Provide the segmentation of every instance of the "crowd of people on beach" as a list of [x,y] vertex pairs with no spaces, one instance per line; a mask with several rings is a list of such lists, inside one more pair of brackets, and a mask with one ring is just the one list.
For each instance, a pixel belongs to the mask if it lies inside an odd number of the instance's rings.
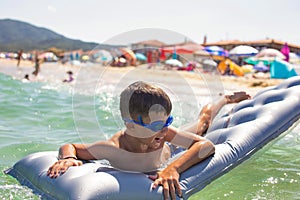
[[[167,51],[163,48],[144,48],[140,49],[120,48],[116,48],[108,50],[93,50],[85,52],[81,50],[66,51],[57,55],[52,52],[41,52],[37,51],[29,53],[25,53],[22,49],[18,52],[14,54],[5,54],[1,53],[1,58],[13,58],[17,59],[17,67],[19,67],[23,59],[30,60],[34,63],[34,70],[31,74],[36,77],[39,75],[42,63],[47,62],[59,62],[63,64],[76,65],[80,66],[98,64],[105,66],[109,65],[114,67],[139,66],[144,65],[148,69],[156,69],[188,71],[193,71],[196,69],[204,73],[218,73],[225,76],[234,76],[238,77],[250,74],[255,78],[260,77],[270,77],[269,73],[273,61],[279,59],[288,63],[285,68],[287,70],[292,67],[287,65],[291,62],[290,53],[285,44],[283,53],[274,49],[262,49],[260,52],[254,48],[252,48],[258,52],[254,53],[244,54],[239,55],[229,52],[232,52],[218,47],[216,51],[210,50],[214,47],[208,48],[206,46],[207,52],[200,55],[197,53],[182,53],[174,47],[174,50]],[[69,77],[62,81],[64,82],[72,82],[74,79],[73,74],[66,72]],[[272,50],[272,55],[263,53],[264,50]],[[298,61],[300,64],[300,57],[298,57]],[[27,75],[25,79],[30,79]]]
[[[34,71],[31,73],[36,77],[37,77],[40,71],[40,66],[42,62],[42,61],[38,56],[38,52],[35,52],[35,53],[34,57],[32,61],[34,62]],[[16,56],[17,62],[17,66],[19,69],[22,60],[24,59],[23,56],[23,50],[21,49],[17,54],[17,58]],[[29,81],[30,81],[29,74],[25,74],[24,76],[24,80]]]
[[[34,69],[31,74],[32,76],[33,74],[33,78],[29,78],[31,77],[30,74],[25,74],[23,78],[24,83],[25,82],[28,82],[32,80],[32,79],[36,79],[38,77],[41,70],[41,64],[45,62],[47,60],[40,57],[41,52],[40,54],[38,51],[35,52],[33,56],[32,55],[26,59],[23,55],[23,51],[22,49],[18,51],[16,58],[17,62],[16,66],[20,69],[21,65],[20,67],[22,60],[31,60],[33,64]],[[73,82],[74,80],[73,73],[72,71],[68,71],[66,72],[67,76],[66,78],[62,80],[62,82],[67,83]]]

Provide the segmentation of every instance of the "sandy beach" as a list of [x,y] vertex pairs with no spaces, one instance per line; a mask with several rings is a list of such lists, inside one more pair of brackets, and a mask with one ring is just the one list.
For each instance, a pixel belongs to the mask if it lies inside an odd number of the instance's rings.
[[88,79],[98,81],[100,76],[102,81],[110,82],[115,85],[125,77],[128,79],[142,79],[154,81],[157,80],[175,80],[180,76],[193,87],[199,87],[198,82],[205,79],[210,81],[214,80],[221,83],[225,91],[231,91],[244,90],[253,95],[263,88],[276,85],[283,81],[282,79],[270,79],[267,74],[261,77],[255,78],[250,74],[243,77],[227,76],[222,76],[214,74],[204,73],[199,69],[193,72],[170,70],[165,70],[161,67],[157,67],[153,69],[148,69],[146,65],[142,65],[135,67],[130,66],[128,67],[117,67],[94,65],[77,66],[73,65],[57,63],[41,63],[41,69],[38,78],[31,74],[34,70],[34,63],[30,61],[22,61],[20,67],[16,67],[17,61],[15,60],[8,60],[0,59],[0,72],[20,80],[24,78],[25,74],[29,75],[31,81],[38,82],[50,82],[59,83],[66,78],[67,71],[73,71],[75,80],[84,79]]

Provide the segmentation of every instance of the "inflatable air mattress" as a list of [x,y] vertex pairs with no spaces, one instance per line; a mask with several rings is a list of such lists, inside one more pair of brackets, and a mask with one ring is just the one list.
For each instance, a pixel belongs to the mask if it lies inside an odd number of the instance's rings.
[[[291,127],[297,122],[300,116],[300,77],[298,76],[286,80],[277,86],[265,89],[260,92],[250,100],[243,101],[235,105],[231,111],[225,115],[217,118],[213,123],[205,137],[211,140],[216,146],[215,154],[181,174],[180,183],[183,193],[183,199],[187,199],[188,197],[204,188],[212,181],[221,176],[247,159],[259,149]],[[50,179],[46,174],[48,169],[57,159],[57,152],[39,152],[27,156],[16,163],[12,168],[7,170],[6,173],[16,178],[21,184],[29,187],[46,199],[113,199],[117,200],[126,199],[139,199],[150,200],[163,199],[162,190],[162,186],[152,191],[151,186],[152,182],[144,173],[131,173],[119,171],[99,161],[86,163],[79,167],[72,167],[62,176],[56,179]]]

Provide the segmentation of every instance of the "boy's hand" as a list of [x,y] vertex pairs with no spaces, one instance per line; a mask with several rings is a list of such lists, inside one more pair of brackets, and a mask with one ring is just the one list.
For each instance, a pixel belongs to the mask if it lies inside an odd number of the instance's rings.
[[47,176],[49,176],[51,178],[56,178],[61,175],[65,173],[70,166],[78,166],[82,165],[82,161],[81,161],[71,158],[67,159],[65,159],[59,160],[52,165],[47,172]]
[[234,94],[232,95],[225,95],[225,96],[227,103],[237,103],[244,100],[252,98],[251,97],[251,96],[245,92],[234,92]]
[[148,177],[154,181],[152,188],[153,189],[154,189],[158,186],[161,185],[163,188],[164,199],[170,199],[170,195],[171,195],[171,199],[174,200],[176,199],[176,191],[178,195],[178,196],[182,197],[182,192],[180,188],[179,181],[179,173],[173,168],[167,168],[162,171],[157,173],[157,175],[150,176]]

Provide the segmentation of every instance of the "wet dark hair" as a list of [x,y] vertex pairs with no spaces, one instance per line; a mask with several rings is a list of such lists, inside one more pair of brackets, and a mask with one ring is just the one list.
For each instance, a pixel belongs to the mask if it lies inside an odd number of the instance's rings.
[[148,117],[149,111],[163,112],[168,116],[171,112],[172,108],[172,104],[167,94],[160,88],[151,84],[142,81],[138,81],[130,85],[121,93],[120,100],[120,108],[122,119],[129,118],[137,120],[138,116]]

